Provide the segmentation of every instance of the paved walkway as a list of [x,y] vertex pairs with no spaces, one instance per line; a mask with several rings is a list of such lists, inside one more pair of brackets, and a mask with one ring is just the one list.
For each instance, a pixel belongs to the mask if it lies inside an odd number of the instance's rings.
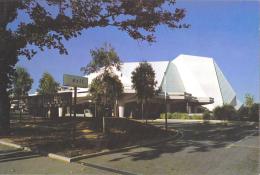
[[72,175],[79,174],[111,174],[111,173],[104,170],[84,166],[77,163],[64,163],[59,161],[53,160],[47,157],[41,156],[30,152],[26,152],[21,150],[12,148],[5,146],[0,145],[0,174],[56,174],[74,174]]

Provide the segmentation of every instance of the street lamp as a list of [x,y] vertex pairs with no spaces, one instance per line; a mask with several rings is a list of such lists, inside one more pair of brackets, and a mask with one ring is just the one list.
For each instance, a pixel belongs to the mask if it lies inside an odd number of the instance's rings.
[[165,90],[164,88],[165,94],[165,130],[168,131],[167,115],[167,87],[166,74],[166,70],[164,73],[164,80]]

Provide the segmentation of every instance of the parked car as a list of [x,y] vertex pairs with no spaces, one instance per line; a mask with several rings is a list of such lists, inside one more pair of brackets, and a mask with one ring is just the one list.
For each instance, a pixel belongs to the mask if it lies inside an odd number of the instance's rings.
[[91,113],[90,109],[84,109],[84,116],[87,117],[93,117],[92,113]]
[[11,103],[10,107],[11,111],[14,111],[19,110],[19,101],[17,100],[11,100],[11,102],[9,103]]

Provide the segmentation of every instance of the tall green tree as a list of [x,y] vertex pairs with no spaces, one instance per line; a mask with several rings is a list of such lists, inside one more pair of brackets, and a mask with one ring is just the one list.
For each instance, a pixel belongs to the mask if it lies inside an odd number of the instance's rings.
[[39,82],[39,87],[37,91],[39,92],[37,93],[44,95],[53,94],[57,93],[59,85],[52,76],[52,75],[46,72],[45,72]]
[[[98,105],[108,109],[109,112],[105,112],[110,116],[111,115],[111,111],[112,107],[114,107],[116,101],[121,95],[123,91],[123,86],[118,76],[114,73],[114,69],[119,70],[120,70],[121,66],[121,61],[115,50],[111,45],[107,44],[103,45],[105,46],[90,51],[92,57],[92,61],[85,67],[84,66],[81,70],[83,71],[87,74],[98,72],[100,73],[92,82],[90,86],[90,93],[92,98]],[[101,109],[100,113],[105,113]]]
[[131,76],[132,82],[132,86],[136,91],[137,98],[138,98],[141,104],[142,115],[142,119],[143,119],[144,113],[144,104],[147,104],[148,100],[154,96],[156,92],[155,88],[157,83],[155,80],[155,73],[150,63],[146,62],[142,62],[138,64],[140,65],[132,72],[132,78]]
[[245,94],[245,95],[244,99],[245,97],[245,102],[244,102],[246,107],[252,108],[250,107],[252,107],[254,103],[254,99],[253,95],[251,95],[249,93]]
[[[106,116],[111,116],[112,109],[115,108],[116,102],[119,99],[123,92],[123,86],[120,80],[117,75],[116,75],[112,73],[106,72],[93,79],[89,91],[90,93],[93,101],[98,104],[99,117],[104,116],[106,113]],[[108,110],[106,112],[104,108]]]
[[180,23],[185,16],[185,9],[179,8],[174,8],[175,0],[154,0],[150,1],[130,0],[119,0],[115,1],[99,0],[8,0],[1,0],[0,3],[0,90],[0,127],[1,131],[5,131],[9,129],[10,125],[9,113],[10,109],[9,92],[10,87],[15,70],[14,67],[21,56],[31,59],[36,54],[38,50],[42,51],[46,49],[58,49],[60,54],[67,54],[67,51],[62,42],[81,35],[81,31],[85,29],[91,29],[97,27],[104,27],[111,26],[126,32],[134,39],[142,40],[150,42],[155,42],[154,34],[158,25],[165,25],[171,28],[181,28],[190,26]]
[[21,67],[16,67],[16,69],[13,84],[13,93],[15,98],[18,99],[21,97],[26,96],[27,96],[32,86],[33,80],[28,72],[25,68]]
[[105,43],[102,47],[91,50],[90,51],[90,52],[92,59],[90,63],[88,63],[86,67],[82,67],[81,70],[82,71],[86,74],[90,74],[91,73],[100,71],[102,69],[103,72],[113,72],[113,68],[117,69],[115,70],[120,70],[121,66],[121,61],[114,48],[109,44]]

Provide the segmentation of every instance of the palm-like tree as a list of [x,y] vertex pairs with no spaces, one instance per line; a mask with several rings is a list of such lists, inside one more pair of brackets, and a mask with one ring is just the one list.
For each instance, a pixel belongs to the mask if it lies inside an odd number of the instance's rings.
[[52,75],[46,72],[45,72],[39,82],[39,86],[38,90],[39,94],[43,94],[44,95],[49,94],[53,94],[57,93],[59,85],[52,76]]
[[19,98],[25,96],[27,96],[29,91],[30,90],[32,86],[33,80],[28,72],[25,68],[21,67],[16,67],[16,71],[15,76],[13,82],[13,90],[14,96],[15,98]]

